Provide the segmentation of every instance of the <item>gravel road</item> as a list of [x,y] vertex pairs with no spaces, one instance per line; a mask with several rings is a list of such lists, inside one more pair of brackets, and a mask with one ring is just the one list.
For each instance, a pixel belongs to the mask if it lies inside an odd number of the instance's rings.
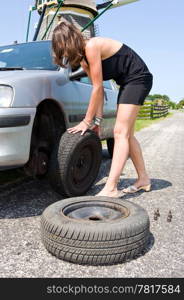
[[[39,181],[26,178],[22,181],[19,181],[6,185],[0,187],[0,278],[13,278],[17,277],[25,278],[29,277],[36,278],[67,278],[78,277],[82,278],[97,277],[139,277],[176,278],[183,277],[184,273],[184,237],[183,233],[184,217],[184,194],[183,190],[184,186],[184,113],[180,112],[176,112],[173,116],[157,123],[136,133],[136,135],[141,144],[148,171],[152,180],[152,191],[148,193],[140,192],[135,195],[125,195],[124,198],[134,202],[145,208],[149,214],[151,226],[151,239],[147,249],[142,255],[131,261],[121,264],[110,266],[83,266],[61,261],[47,252],[40,239],[40,216],[44,209],[53,202],[62,199],[49,186],[46,180]],[[94,195],[102,188],[107,178],[111,161],[108,156],[107,150],[103,149],[104,156],[100,171],[99,176],[94,186],[89,190],[88,195]],[[134,182],[136,175],[131,161],[128,160],[120,180],[119,187],[123,188]],[[154,210],[158,208],[160,211],[160,217],[156,222],[153,218]],[[173,216],[171,223],[167,223],[167,216],[170,209]]]

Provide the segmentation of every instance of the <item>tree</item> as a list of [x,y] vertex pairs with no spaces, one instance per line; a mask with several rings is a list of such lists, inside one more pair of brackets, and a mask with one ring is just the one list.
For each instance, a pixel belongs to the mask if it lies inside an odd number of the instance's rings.
[[170,100],[169,96],[165,95],[157,94],[153,94],[155,95],[148,95],[148,98],[152,100],[158,99],[162,99],[166,101],[170,101]]
[[162,95],[158,94],[153,94],[155,95],[148,95],[148,98],[151,100],[159,99],[162,98]]
[[169,101],[167,103],[169,107],[169,108],[173,109],[177,109],[177,104],[175,102]]
[[177,108],[184,108],[184,99],[183,99],[178,102],[180,103],[177,103]]
[[167,105],[170,107],[168,108],[176,109],[178,108],[175,102],[171,101],[169,96],[168,95],[154,94],[152,95],[148,95],[148,99],[152,100],[155,105]]
[[170,100],[169,96],[165,95],[162,96],[162,97],[164,100],[169,102]]

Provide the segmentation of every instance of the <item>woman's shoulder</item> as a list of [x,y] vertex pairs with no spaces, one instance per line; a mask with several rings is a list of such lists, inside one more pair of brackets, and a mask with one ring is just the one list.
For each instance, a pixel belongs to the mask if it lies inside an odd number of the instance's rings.
[[104,59],[110,56],[116,52],[122,45],[122,43],[116,40],[110,39],[112,38],[100,37],[93,37],[86,41],[85,50],[85,54],[88,60],[91,58],[92,59],[99,56],[102,58],[100,59]]
[[96,54],[101,52],[102,44],[101,38],[97,37],[93,37],[91,38],[90,39],[86,41],[85,50],[85,54],[88,58],[88,55],[93,56],[95,52]]
[[111,47],[114,43],[114,45],[121,44],[123,43],[119,41],[111,38],[105,37],[93,37],[89,39],[86,43],[86,47],[96,47],[106,45],[111,45]]
[[94,47],[98,46],[102,43],[102,39],[104,38],[98,37],[91,37],[90,39],[86,41],[86,48]]

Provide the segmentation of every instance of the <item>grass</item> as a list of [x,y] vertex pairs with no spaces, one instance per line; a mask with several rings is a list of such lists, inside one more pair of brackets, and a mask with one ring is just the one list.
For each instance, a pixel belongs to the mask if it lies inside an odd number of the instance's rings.
[[136,120],[135,127],[135,131],[140,131],[140,130],[153,124],[161,121],[166,119],[167,118],[172,116],[173,114],[173,112],[169,112],[167,116],[159,118],[153,119],[140,120]]

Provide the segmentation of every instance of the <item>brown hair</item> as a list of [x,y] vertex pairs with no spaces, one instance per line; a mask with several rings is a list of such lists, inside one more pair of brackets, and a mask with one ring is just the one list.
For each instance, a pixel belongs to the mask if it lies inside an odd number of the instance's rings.
[[[72,68],[79,66],[80,62],[84,56],[85,54],[85,40],[81,32],[72,24],[68,22],[64,21],[60,22],[55,28],[53,32],[52,40],[52,44],[54,63],[61,66],[62,67],[66,68],[67,66],[67,62],[68,64],[68,61]],[[63,61],[65,57],[66,61]]]

